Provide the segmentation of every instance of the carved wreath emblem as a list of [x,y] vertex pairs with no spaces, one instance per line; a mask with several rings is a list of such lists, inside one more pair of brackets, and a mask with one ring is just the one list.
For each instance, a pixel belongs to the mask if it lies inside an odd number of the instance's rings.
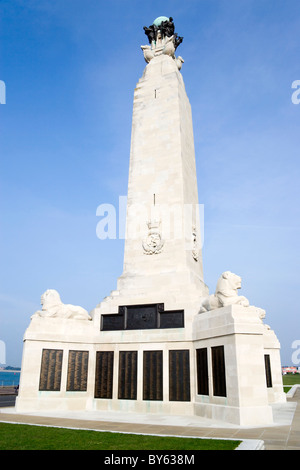
[[147,237],[143,240],[142,244],[143,248],[145,254],[150,255],[157,254],[161,253],[162,250],[164,245],[164,241],[161,236],[159,228],[160,222],[161,221],[151,221],[147,223],[149,231]]

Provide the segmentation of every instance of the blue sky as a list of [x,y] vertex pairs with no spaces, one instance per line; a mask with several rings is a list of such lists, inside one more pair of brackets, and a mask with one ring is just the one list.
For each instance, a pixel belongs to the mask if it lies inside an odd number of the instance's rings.
[[6,83],[6,104],[0,106],[0,339],[6,343],[6,364],[21,365],[22,338],[31,316],[40,306],[40,296],[48,287],[57,289],[65,303],[80,305],[90,310],[114,289],[123,264],[123,240],[98,240],[96,208],[103,203],[117,204],[119,196],[127,194],[133,91],[146,65],[139,45],[148,43],[142,27],[150,25],[157,16],[173,16],[177,33],[185,38],[177,52],[185,59],[182,72],[193,113],[199,200],[204,206],[205,217],[203,257],[205,282],[213,293],[219,274],[228,269],[242,276],[242,294],[249,298],[250,303],[267,309],[266,321],[275,331],[281,343],[283,364],[291,364],[292,342],[300,339],[299,316],[299,187],[299,144],[300,106],[292,103],[292,82],[300,79],[300,2],[296,0],[178,0],[142,2],[135,0],[1,0],[0,5],[0,79]]

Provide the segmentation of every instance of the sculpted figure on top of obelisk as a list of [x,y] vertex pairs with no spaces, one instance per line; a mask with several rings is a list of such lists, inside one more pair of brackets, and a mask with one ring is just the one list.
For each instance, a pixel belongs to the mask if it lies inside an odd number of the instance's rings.
[[178,35],[175,31],[175,27],[171,16],[170,18],[162,16],[155,19],[152,25],[148,27],[144,26],[144,30],[147,37],[150,45],[145,45],[141,46],[144,54],[144,57],[147,63],[151,61],[153,57],[157,55],[164,54],[171,56],[175,60],[179,70],[181,69],[182,63],[184,62],[180,55],[177,59],[175,56],[175,51],[184,39]]

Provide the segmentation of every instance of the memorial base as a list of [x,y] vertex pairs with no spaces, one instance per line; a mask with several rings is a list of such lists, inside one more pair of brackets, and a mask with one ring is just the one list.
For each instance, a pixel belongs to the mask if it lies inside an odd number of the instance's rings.
[[[101,331],[101,314],[96,321],[44,318],[33,318],[24,338],[24,348],[19,396],[16,403],[17,412],[94,411],[108,411],[133,414],[138,413],[169,415],[193,415],[242,426],[257,426],[273,424],[271,404],[286,401],[283,391],[278,341],[273,331],[264,325],[259,317],[259,310],[253,307],[230,306],[201,314],[195,313],[192,328],[151,328],[135,330],[126,330],[127,312],[122,320],[122,330]],[[151,304],[150,308],[141,305],[141,313],[147,326],[146,312],[150,313],[149,322],[160,321],[159,315],[169,314],[170,310]],[[133,314],[138,316],[138,307],[128,310],[129,320]]]
[[216,421],[229,423],[241,426],[264,426],[273,424],[273,415],[271,406],[251,407],[234,407],[224,404],[224,405],[196,403],[195,406],[195,415]]

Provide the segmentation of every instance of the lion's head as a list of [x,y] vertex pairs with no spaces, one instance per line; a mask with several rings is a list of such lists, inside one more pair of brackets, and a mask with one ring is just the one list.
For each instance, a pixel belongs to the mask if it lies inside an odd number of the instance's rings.
[[232,295],[235,293],[237,296],[237,290],[241,288],[241,277],[229,271],[225,271],[220,277],[217,283],[217,285],[215,293],[220,293],[224,295]]
[[47,289],[41,297],[41,303],[43,312],[44,311],[54,306],[60,305],[62,304],[59,293],[56,290],[52,289]]

